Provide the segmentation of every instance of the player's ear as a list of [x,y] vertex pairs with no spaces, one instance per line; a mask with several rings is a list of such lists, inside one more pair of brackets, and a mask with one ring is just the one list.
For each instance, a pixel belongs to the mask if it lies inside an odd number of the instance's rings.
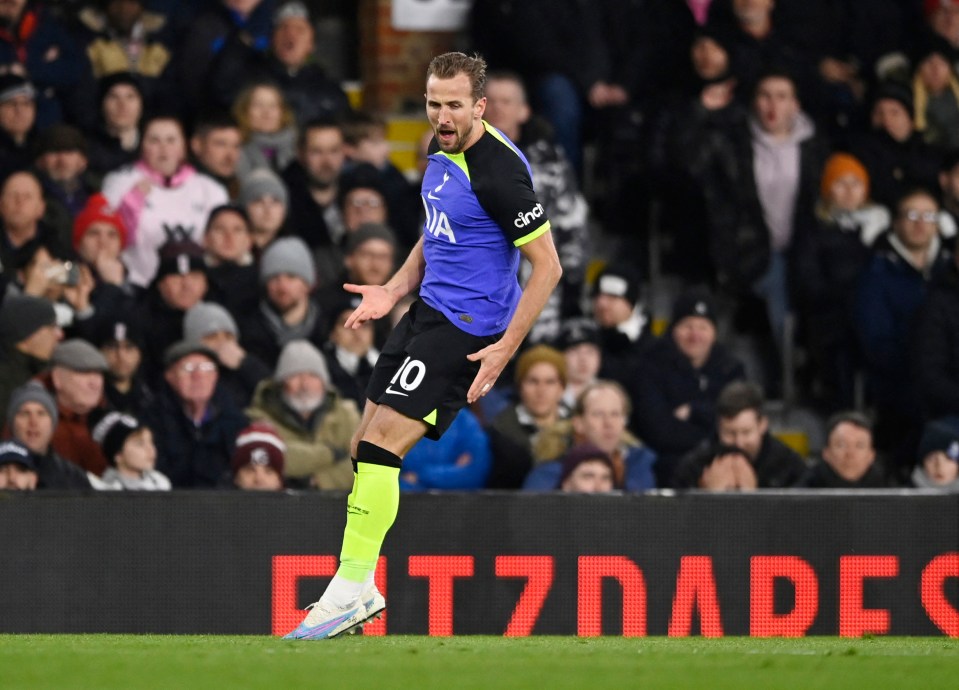
[[487,98],[485,96],[475,102],[474,107],[474,116],[481,118],[484,115],[487,102]]

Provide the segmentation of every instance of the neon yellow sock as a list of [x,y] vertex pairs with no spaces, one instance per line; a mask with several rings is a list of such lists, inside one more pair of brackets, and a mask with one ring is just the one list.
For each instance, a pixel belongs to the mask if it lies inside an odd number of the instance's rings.
[[362,583],[375,568],[381,547],[387,533],[397,516],[399,501],[399,468],[375,464],[365,463],[360,458],[352,492],[348,500],[348,513],[337,575],[349,581]]

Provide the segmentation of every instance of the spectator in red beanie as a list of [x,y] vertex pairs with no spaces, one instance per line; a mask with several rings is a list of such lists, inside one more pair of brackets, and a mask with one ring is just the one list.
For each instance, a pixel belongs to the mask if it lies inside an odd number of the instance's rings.
[[233,482],[237,488],[244,490],[279,491],[284,488],[283,474],[286,446],[271,424],[264,422],[254,422],[240,432],[236,440],[236,447],[232,457]]

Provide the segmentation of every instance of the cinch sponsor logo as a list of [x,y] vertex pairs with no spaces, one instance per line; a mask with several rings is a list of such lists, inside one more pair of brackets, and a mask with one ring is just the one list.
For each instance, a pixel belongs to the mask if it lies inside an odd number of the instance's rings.
[[541,203],[537,203],[531,211],[524,213],[522,212],[518,213],[517,217],[514,221],[514,226],[518,228],[522,228],[527,226],[535,220],[543,216],[544,214],[544,210]]

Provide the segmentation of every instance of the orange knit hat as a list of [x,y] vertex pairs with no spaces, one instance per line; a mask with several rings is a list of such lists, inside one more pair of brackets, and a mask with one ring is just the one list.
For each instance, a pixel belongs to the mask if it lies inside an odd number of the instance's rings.
[[828,199],[833,183],[839,178],[848,174],[853,174],[862,181],[866,189],[866,198],[869,197],[870,178],[868,172],[861,162],[853,156],[845,153],[835,153],[828,158],[823,170],[821,182],[821,195],[823,199]]

